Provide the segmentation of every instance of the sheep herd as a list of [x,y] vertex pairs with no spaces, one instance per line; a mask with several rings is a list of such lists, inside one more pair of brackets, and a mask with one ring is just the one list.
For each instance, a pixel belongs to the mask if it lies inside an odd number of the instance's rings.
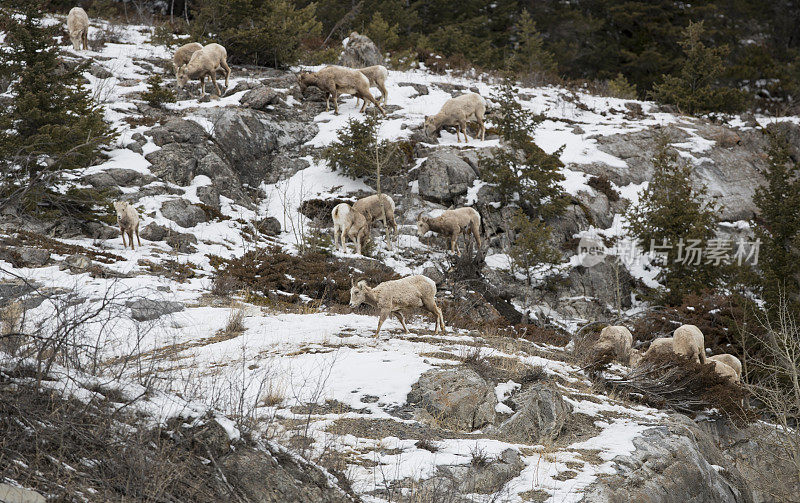
[[634,367],[639,365],[642,360],[654,356],[664,354],[674,354],[688,358],[698,363],[713,363],[715,372],[721,377],[725,378],[734,383],[740,383],[742,368],[741,361],[735,356],[727,353],[713,356],[706,358],[705,351],[704,335],[696,325],[684,324],[675,329],[672,337],[654,339],[647,351],[643,353],[633,347],[633,338],[631,333],[625,326],[606,326],[601,332],[595,348],[599,353],[608,352],[620,363]]
[[[634,348],[631,332],[625,326],[607,326],[602,330],[596,345],[597,351],[609,351],[620,363],[636,366],[644,359],[658,354],[675,353],[702,363],[713,363],[717,374],[736,383],[740,382],[742,366],[738,358],[730,354],[721,354],[706,358],[703,334],[695,325],[682,325],[675,330],[672,337],[655,339],[644,354]],[[445,333],[443,314],[436,302],[436,284],[426,276],[412,275],[401,279],[383,282],[372,288],[365,281],[351,282],[350,304],[353,308],[363,303],[379,308],[377,337],[386,318],[393,314],[408,334],[402,309],[423,308],[436,316],[435,333]],[[364,112],[369,101],[385,116],[384,106],[389,100],[385,83],[389,73],[384,66],[377,65],[357,70],[331,65],[316,72],[301,72],[297,78],[301,91],[312,85],[326,94],[326,112],[332,97],[335,111],[338,115],[338,97],[342,94],[351,94],[364,101],[359,112]],[[396,236],[395,201],[387,194],[375,194],[358,200],[352,206],[343,202],[332,209],[333,246],[347,253],[347,241],[355,243],[355,253],[359,254],[374,222],[379,221]],[[205,80],[209,76],[219,96],[220,90],[216,78],[217,71],[224,71],[226,88],[231,73],[225,48],[215,42],[205,46],[194,42],[179,47],[173,55],[173,66],[178,87],[182,89],[189,80],[199,80],[201,96],[205,95]],[[423,128],[427,136],[435,136],[446,126],[456,126],[458,143],[462,133],[467,143],[466,122],[473,119],[480,125],[479,135],[482,141],[485,135],[484,117],[486,112],[486,102],[479,94],[467,93],[447,101],[435,116],[425,116]],[[421,238],[430,231],[450,238],[450,252],[461,254],[457,242],[459,236],[471,234],[480,248],[481,244],[480,228],[481,216],[473,207],[463,207],[447,210],[435,217],[420,215],[417,220],[417,233]],[[68,14],[66,23],[74,50],[88,49],[88,16],[82,8],[76,6]],[[135,209],[126,202],[114,202],[124,247],[126,234],[133,250],[135,234],[138,241],[139,218]],[[381,93],[379,101],[371,94],[370,87],[377,87]]]

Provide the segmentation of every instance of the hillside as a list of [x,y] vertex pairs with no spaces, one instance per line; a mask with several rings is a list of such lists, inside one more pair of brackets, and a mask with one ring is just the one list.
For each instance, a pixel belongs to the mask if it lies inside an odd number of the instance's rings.
[[[642,250],[615,263],[623,245],[592,267],[578,253],[580,238],[633,242],[625,227],[625,204],[636,202],[653,177],[652,151],[663,137],[692,168],[692,181],[723,203],[721,232],[751,240],[754,189],[764,182],[766,127],[784,128],[797,141],[799,117],[734,116],[725,121],[669,113],[652,102],[611,98],[562,87],[515,87],[520,105],[542,119],[531,134],[536,145],[562,162],[560,184],[570,200],[563,214],[549,221],[561,260],[552,270],[532,271],[532,286],[508,255],[515,231],[497,189],[482,179],[481,160],[503,145],[492,125],[491,103],[486,138],[457,143],[455,131],[443,130],[437,140],[424,135],[421,123],[452,97],[471,90],[489,99],[503,83],[490,75],[438,74],[423,69],[389,72],[387,117],[379,125],[380,138],[405,144],[408,168],[382,181],[395,203],[399,234],[391,249],[377,229],[366,257],[332,249],[330,209],[375,191],[370,179],[352,179],[332,170],[320,156],[350,119],[362,119],[352,95],[341,98],[339,115],[326,111],[322,92],[297,87],[296,73],[322,67],[278,69],[236,65],[224,94],[199,100],[196,80],[177,92],[177,100],[155,108],[141,98],[151,74],[162,74],[165,87],[174,85],[170,49],[151,43],[152,27],[94,21],[89,52],[62,46],[64,66],[87,61],[87,85],[120,136],[104,157],[79,175],[83,186],[107,190],[139,211],[141,246],[125,248],[115,225],[64,218],[44,221],[9,212],[0,217],[0,306],[10,329],[76,348],[62,356],[54,346],[5,337],[0,375],[5,432],[24,435],[12,419],[26,414],[9,406],[13,390],[25,389],[60,402],[98,407],[100,417],[132,415],[113,428],[155,429],[178,445],[208,424],[214,432],[191,471],[215,480],[196,502],[236,496],[239,501],[588,502],[617,501],[791,501],[799,493],[789,465],[778,461],[780,429],[768,422],[737,423],[712,408],[685,414],[639,401],[608,384],[629,376],[629,367],[614,362],[598,374],[588,370],[586,357],[596,336],[580,330],[592,322],[625,324],[649,310],[642,293],[657,284],[658,268]],[[156,500],[156,492],[137,494],[109,485],[91,469],[101,450],[87,452],[80,466],[64,452],[52,455],[53,466],[26,458],[32,452],[0,442],[0,488],[20,485],[61,501]],[[432,315],[421,312],[409,317],[409,335],[393,317],[373,339],[377,318],[373,309],[348,307],[350,279],[376,281],[420,273],[435,280],[448,331],[434,336]],[[469,246],[461,260],[446,252],[445,238],[417,235],[417,216],[467,204],[480,210],[486,243],[475,275],[466,272],[476,251]],[[308,493],[268,491],[241,474],[251,469],[280,486],[311,487]],[[660,334],[635,333],[638,347]],[[709,348],[714,354],[729,348],[724,341]],[[163,501],[193,500],[185,493]]]

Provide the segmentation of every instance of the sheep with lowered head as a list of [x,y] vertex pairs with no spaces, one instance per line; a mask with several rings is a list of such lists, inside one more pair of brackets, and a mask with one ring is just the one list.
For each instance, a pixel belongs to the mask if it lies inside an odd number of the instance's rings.
[[368,236],[369,227],[366,219],[363,214],[352,210],[349,204],[345,203],[340,203],[332,211],[332,217],[334,224],[334,236],[333,243],[335,248],[337,244],[337,237],[342,251],[347,253],[347,243],[348,239],[356,244],[356,254],[361,254],[362,246],[364,239]]
[[651,342],[649,347],[642,357],[646,357],[645,358],[663,354],[670,354],[674,353],[673,346],[673,340],[672,336],[667,338],[660,338],[656,339]]
[[737,373],[735,369],[725,363],[721,361],[709,358],[707,363],[714,364],[714,372],[721,377],[729,379],[732,383],[737,383],[740,381],[740,377]]
[[460,138],[459,133],[463,132],[466,144],[468,140],[466,133],[466,126],[469,119],[474,118],[478,121],[480,128],[479,134],[483,142],[485,135],[484,117],[486,110],[486,102],[480,95],[473,93],[468,93],[457,97],[449,99],[442,107],[438,114],[431,116],[426,116],[424,122],[424,130],[427,136],[432,137],[438,134],[441,129],[445,126],[457,126],[457,141],[460,142]]
[[88,39],[89,19],[85,10],[80,7],[73,7],[69,12],[67,18],[67,27],[74,50],[88,50]]
[[460,257],[460,249],[457,242],[459,235],[463,232],[472,233],[478,246],[481,247],[480,228],[481,218],[479,213],[474,208],[468,207],[464,207],[451,210],[445,210],[440,216],[432,217],[419,215],[417,222],[417,228],[418,236],[422,237],[429,231],[450,237],[450,251],[457,253]]
[[329,104],[331,96],[334,102],[335,114],[339,114],[338,103],[339,94],[350,94],[365,100],[359,112],[364,113],[368,101],[377,107],[385,117],[386,113],[372,95],[369,89],[369,78],[358,70],[336,66],[329,66],[316,72],[304,72],[298,75],[298,84],[302,93],[308,86],[316,86],[326,94],[326,112],[329,111]]
[[141,248],[141,243],[139,235],[139,220],[138,213],[135,208],[125,201],[115,201],[113,204],[117,214],[117,220],[122,234],[123,246],[126,247],[126,243],[125,236],[128,235],[132,250],[135,249],[133,240],[134,232]]
[[193,42],[180,46],[175,52],[173,58],[173,67],[177,78],[180,67],[189,63],[193,54],[204,47],[199,42]]
[[705,364],[706,362],[704,339],[702,332],[694,325],[685,324],[674,330],[673,337],[673,350],[676,354],[693,359],[697,362]]
[[[370,87],[376,87],[382,92],[379,102],[382,101],[385,106],[388,102],[388,92],[385,83],[388,76],[388,71],[386,67],[382,65],[376,65],[359,69],[359,71],[365,75],[368,78]],[[359,98],[357,97],[356,105],[358,106]]]
[[725,353],[721,354],[708,357],[708,361],[709,360],[720,362],[725,364],[732,368],[736,373],[739,380],[742,374],[742,363],[735,355]]
[[[394,235],[397,235],[398,229],[394,216],[395,206],[394,200],[388,194],[381,194],[380,200],[378,194],[374,194],[369,196],[362,198],[355,202],[352,207],[353,211],[360,213],[366,218],[369,230],[371,228],[374,221],[379,220],[386,226],[392,228]],[[382,206],[380,201],[384,201]]]
[[421,275],[413,275],[401,279],[386,281],[371,289],[364,280],[354,284],[351,279],[350,306],[355,307],[363,303],[376,307],[380,310],[378,326],[374,337],[378,337],[382,324],[393,312],[404,328],[405,333],[409,333],[401,310],[417,307],[422,307],[436,316],[436,322],[435,333],[445,332],[442,310],[435,303],[436,286],[433,280]]
[[196,51],[192,54],[188,63],[179,67],[177,75],[177,86],[182,89],[189,80],[199,79],[201,83],[201,97],[205,95],[205,81],[206,77],[210,77],[214,85],[218,95],[222,95],[216,79],[216,74],[221,68],[225,73],[225,86],[228,87],[231,70],[227,63],[227,50],[222,46],[215,43],[211,43]]
[[625,326],[605,326],[602,330],[595,347],[599,354],[608,352],[612,353],[619,362],[627,365],[630,363],[631,351],[633,340],[631,332]]

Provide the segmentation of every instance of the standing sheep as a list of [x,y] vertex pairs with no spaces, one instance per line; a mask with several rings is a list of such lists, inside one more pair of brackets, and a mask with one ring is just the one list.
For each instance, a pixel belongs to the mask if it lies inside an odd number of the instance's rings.
[[417,223],[417,232],[419,237],[423,237],[429,230],[450,237],[450,251],[457,253],[460,257],[460,249],[458,246],[457,240],[462,231],[471,232],[475,239],[478,247],[482,244],[480,236],[480,227],[481,219],[480,215],[474,208],[468,207],[464,207],[453,210],[445,210],[439,217],[419,216]]
[[391,227],[395,236],[397,235],[398,229],[394,216],[395,206],[394,200],[388,194],[381,194],[382,206],[377,194],[374,194],[358,200],[352,207],[353,210],[365,216],[368,225],[368,229],[371,229],[373,222],[377,220],[381,221],[386,227]]
[[308,86],[316,86],[326,94],[326,112],[329,111],[330,98],[333,97],[335,112],[338,116],[338,98],[340,94],[351,94],[365,100],[359,112],[364,113],[368,101],[375,105],[385,117],[385,111],[373,97],[369,89],[369,78],[358,70],[336,66],[329,66],[317,72],[303,72],[298,77],[298,83],[302,93]]
[[188,64],[193,54],[203,48],[201,44],[196,42],[192,42],[179,47],[175,52],[173,58],[173,67],[177,78],[179,70],[182,66]]
[[724,354],[715,355],[707,358],[711,360],[724,363],[730,367],[736,372],[738,379],[740,379],[742,374],[742,364],[740,360],[735,356],[731,354],[724,353]]
[[349,204],[345,203],[341,203],[332,209],[332,217],[334,224],[333,230],[334,234],[333,244],[335,248],[337,244],[337,236],[340,244],[340,248],[343,252],[347,253],[347,239],[353,241],[356,245],[356,254],[361,254],[362,244],[368,234],[369,228],[367,221],[363,214],[352,210]]
[[404,328],[405,333],[409,333],[404,317],[400,310],[421,306],[436,316],[436,324],[435,333],[445,332],[442,310],[435,303],[436,286],[433,280],[421,275],[415,275],[400,279],[383,282],[373,288],[369,287],[365,281],[359,281],[356,285],[351,282],[350,299],[350,307],[356,307],[363,303],[376,307],[380,310],[378,326],[374,337],[378,337],[382,324],[393,312]]
[[673,349],[676,354],[684,356],[693,359],[697,362],[705,364],[706,362],[704,339],[702,332],[694,325],[685,324],[677,328],[673,334]]
[[128,235],[132,250],[135,249],[133,240],[134,232],[141,248],[142,247],[139,235],[139,219],[137,211],[126,201],[115,201],[113,204],[117,214],[117,220],[122,234],[123,246],[125,249],[126,245],[125,235]]
[[[388,71],[384,65],[376,65],[359,69],[359,71],[365,75],[368,78],[370,87],[376,87],[382,92],[379,102],[382,101],[384,105],[388,104],[388,92],[385,83],[388,76]],[[358,102],[359,98],[357,97],[356,105],[358,106]]]
[[227,50],[222,46],[215,43],[211,43],[196,51],[192,54],[188,63],[179,67],[177,77],[177,85],[181,90],[189,80],[199,79],[201,83],[201,97],[205,95],[205,81],[206,77],[210,77],[216,89],[218,95],[222,95],[216,80],[216,74],[221,68],[225,73],[225,86],[228,87],[231,70],[227,63]]
[[602,329],[599,339],[596,344],[596,349],[600,352],[612,352],[618,361],[626,365],[630,363],[633,338],[631,333],[625,326],[607,326]]
[[674,354],[673,345],[673,337],[668,338],[660,338],[656,339],[651,342],[649,347],[644,354],[644,358],[646,358],[662,354]]
[[716,360],[709,358],[707,363],[714,364],[714,372],[721,377],[729,379],[733,383],[739,383],[740,379],[740,375],[736,371],[736,370],[722,361]]
[[80,7],[73,7],[69,12],[67,18],[67,27],[74,50],[88,50],[88,39],[89,19],[85,10]]
[[486,110],[486,102],[480,95],[473,93],[468,93],[458,97],[450,99],[444,104],[439,112],[433,116],[425,116],[424,129],[427,136],[432,137],[437,134],[444,126],[457,126],[457,141],[460,142],[460,138],[459,133],[463,132],[466,144],[468,140],[466,133],[466,127],[468,120],[474,117],[478,122],[480,126],[479,133],[483,142],[485,135],[484,117]]

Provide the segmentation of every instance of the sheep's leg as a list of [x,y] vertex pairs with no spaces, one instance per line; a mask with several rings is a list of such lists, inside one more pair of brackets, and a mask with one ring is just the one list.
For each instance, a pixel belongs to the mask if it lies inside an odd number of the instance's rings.
[[377,86],[381,92],[382,93],[381,100],[382,102],[383,100],[384,105],[388,104],[388,93],[387,89],[384,84],[378,83]]
[[134,233],[133,229],[130,229],[127,231],[129,240],[132,250],[135,250],[134,239],[133,241]]
[[125,229],[121,226],[120,225],[120,229],[122,236],[123,246],[124,250],[127,246],[125,236],[126,238],[126,233]]
[[138,223],[135,229],[136,236],[140,247],[142,246],[139,234],[139,226]]
[[480,125],[481,139],[481,141],[485,141],[485,130],[486,132],[485,124],[483,119],[482,117],[479,121]]
[[216,71],[215,71],[211,73],[211,78],[214,86],[216,90],[218,96],[221,96],[221,92],[216,79]]
[[205,76],[202,76],[200,79],[201,84],[200,88],[201,92],[201,98],[204,97],[205,93],[204,88],[205,90]]
[[83,49],[86,50],[88,50],[89,49],[88,44],[88,30],[84,31],[81,38],[82,38]]
[[403,314],[398,311],[394,313],[396,317],[400,322],[406,334],[410,333],[410,332],[407,327],[405,321]]
[[[363,98],[363,103],[360,110],[358,111],[363,114],[366,108],[367,102],[366,98]],[[359,94],[356,95],[357,99],[357,106],[358,104]]]
[[338,92],[335,91],[333,94],[334,107],[336,116],[337,115],[339,115],[338,102],[338,96],[339,98]]
[[225,78],[225,83],[226,91],[229,86],[229,77],[231,73],[231,70],[226,61],[222,60],[221,63],[222,68],[224,69],[226,73]]
[[[380,110],[383,116],[385,117],[386,115],[385,111],[377,101],[372,97],[371,93],[368,93],[365,95],[368,100]],[[366,103],[365,101],[365,105],[366,107]]]
[[465,143],[468,143],[467,128],[467,124],[466,120],[464,120],[461,125],[461,127],[465,141]]
[[471,226],[472,233],[476,241],[477,247],[480,248],[482,244],[479,231],[479,226],[473,223]]
[[380,330],[382,325],[388,316],[389,315],[389,311],[381,311],[379,318],[378,325],[376,332],[374,337],[377,338],[379,335]]
[[[425,309],[432,313],[436,317],[435,333],[438,333],[439,331],[441,316],[441,312],[433,299],[427,300],[422,298],[423,305]],[[442,323],[442,330],[443,328],[443,320]]]
[[326,112],[329,112],[329,103],[331,95],[332,94],[328,93],[326,95]]
[[362,234],[359,234],[356,239],[356,254],[361,255],[362,253]]

